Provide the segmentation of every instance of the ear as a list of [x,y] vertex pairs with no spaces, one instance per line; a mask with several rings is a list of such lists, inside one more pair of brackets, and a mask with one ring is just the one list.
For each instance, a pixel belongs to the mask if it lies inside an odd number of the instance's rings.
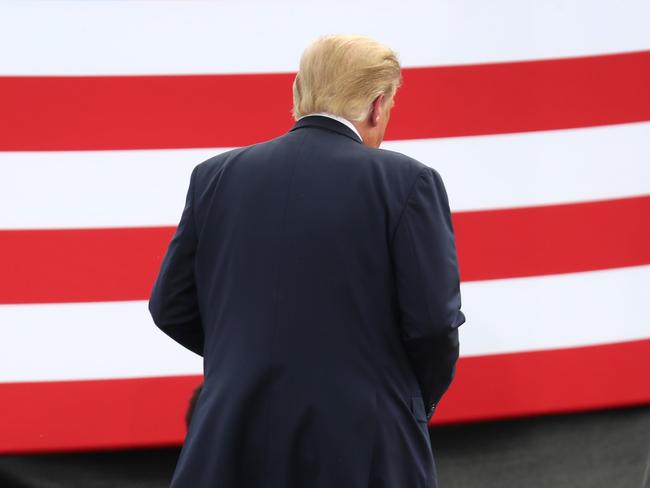
[[374,127],[378,125],[382,115],[384,107],[385,95],[383,94],[375,98],[371,105],[371,109],[369,115],[369,122],[372,127]]

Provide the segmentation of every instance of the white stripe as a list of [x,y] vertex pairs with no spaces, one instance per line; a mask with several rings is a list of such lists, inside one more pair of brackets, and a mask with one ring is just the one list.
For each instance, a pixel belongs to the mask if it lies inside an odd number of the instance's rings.
[[151,225],[176,225],[181,214],[192,168],[198,163],[223,150],[190,149],[184,150],[60,152],[0,152],[0,208],[11,209],[0,214],[0,228],[56,228],[111,227]]
[[373,36],[397,50],[405,66],[440,65],[575,56],[650,49],[650,3],[646,0],[581,0],[546,2],[534,0],[512,0],[445,2],[422,0],[398,3],[388,0],[331,0],[327,2],[265,1],[228,2],[180,1],[32,1],[23,0],[19,2],[4,1],[0,6],[0,45],[5,46],[0,52],[0,73],[17,75],[92,74],[146,74],[232,72],[272,72],[296,70],[302,50],[315,35],[342,32],[363,33]]
[[0,305],[0,321],[3,339],[0,343],[0,382],[76,379],[121,378],[193,374],[202,373],[202,358],[180,346],[155,327],[151,319],[145,301],[125,302],[22,305]]
[[[394,142],[385,143],[384,147],[400,151],[436,168],[445,180],[453,211],[586,201],[650,194],[650,122],[617,126],[488,136]],[[224,149],[192,149],[184,150],[66,152],[0,152],[0,208],[11,209],[0,213],[0,228],[69,228],[155,225],[175,225],[180,217],[191,170],[195,165]]]
[[[626,341],[650,337],[650,304],[647,300],[647,287],[650,280],[650,266],[634,268],[543,277],[470,283],[462,285],[463,309],[469,320],[461,328],[461,349],[464,356],[560,348]],[[201,358],[179,346],[156,328],[149,317],[146,301],[129,302],[0,306],[0,318],[5,338],[0,343],[0,381],[22,381],[140,377],[201,373]]]
[[650,338],[650,302],[648,298],[648,288],[650,284],[650,266],[627,268],[561,275],[465,283],[461,285],[463,309],[468,318],[467,325],[461,326],[461,343],[462,355],[469,356],[573,347]]
[[385,147],[405,153],[435,168],[440,172],[448,191],[452,210],[459,211],[492,208],[517,207],[607,199],[650,194],[650,123],[631,124],[551,131],[413,141],[388,142]]

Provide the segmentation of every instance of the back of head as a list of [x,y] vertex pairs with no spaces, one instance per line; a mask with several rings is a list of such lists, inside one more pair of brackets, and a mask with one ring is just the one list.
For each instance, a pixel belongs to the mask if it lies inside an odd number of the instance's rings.
[[387,99],[391,99],[401,81],[400,64],[394,51],[369,37],[354,35],[331,35],[317,38],[308,45],[301,57],[299,71],[294,81],[293,90],[293,115],[295,119],[312,113],[325,112],[340,116],[352,121],[361,121],[368,115],[372,102],[383,93]]

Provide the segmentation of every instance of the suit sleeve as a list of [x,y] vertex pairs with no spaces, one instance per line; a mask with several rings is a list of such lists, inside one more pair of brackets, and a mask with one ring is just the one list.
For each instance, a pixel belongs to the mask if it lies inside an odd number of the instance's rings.
[[162,262],[158,276],[153,286],[149,302],[149,310],[156,325],[164,332],[177,342],[199,355],[203,355],[203,330],[200,315],[194,272],[194,264],[197,245],[197,236],[194,213],[194,200],[193,196],[195,175],[198,168],[194,168],[191,176],[184,209],[180,221]]
[[425,168],[420,172],[411,190],[394,234],[392,248],[400,312],[400,321],[402,341],[420,387],[428,417],[432,415],[436,405],[452,381],[459,352],[458,327],[466,321],[461,309],[460,286],[455,241],[447,195],[441,178],[432,168]]

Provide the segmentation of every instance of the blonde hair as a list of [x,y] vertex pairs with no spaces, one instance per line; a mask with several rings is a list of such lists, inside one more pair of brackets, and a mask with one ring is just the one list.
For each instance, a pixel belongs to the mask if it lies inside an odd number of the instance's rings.
[[301,57],[299,70],[293,82],[293,117],[297,119],[310,113],[325,112],[340,116],[352,121],[361,121],[368,115],[372,102],[383,93],[388,101],[394,94],[401,82],[400,66],[396,53],[392,50],[369,37],[354,35],[331,35],[320,37],[311,42],[304,51]]

